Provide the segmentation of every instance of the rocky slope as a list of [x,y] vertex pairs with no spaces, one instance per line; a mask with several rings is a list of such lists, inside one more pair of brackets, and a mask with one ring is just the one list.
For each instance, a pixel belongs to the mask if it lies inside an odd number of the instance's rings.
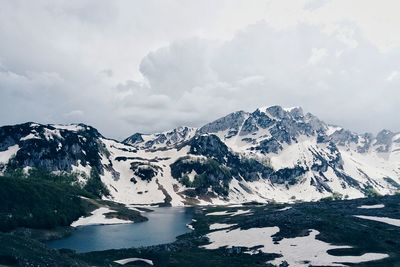
[[336,126],[329,125],[298,107],[287,109],[277,106],[256,109],[253,113],[241,111],[235,112],[199,128],[180,127],[163,133],[153,134],[135,134],[120,142],[103,137],[96,129],[85,125],[42,125],[30,123],[0,127],[0,171],[5,172],[11,169],[22,168],[26,171],[33,167],[54,171],[74,172],[80,177],[79,182],[84,185],[91,169],[95,167],[111,194],[107,197],[123,203],[150,204],[159,203],[175,205],[212,203],[217,204],[251,201],[290,201],[301,200],[310,201],[329,196],[355,198],[377,193],[382,194],[392,194],[400,190],[400,134],[384,130],[375,136],[371,134],[358,134]]

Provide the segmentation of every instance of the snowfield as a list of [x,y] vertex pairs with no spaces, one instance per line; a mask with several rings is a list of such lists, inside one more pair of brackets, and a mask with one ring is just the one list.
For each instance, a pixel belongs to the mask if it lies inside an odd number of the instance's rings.
[[371,216],[359,215],[354,215],[355,217],[363,219],[375,221],[384,223],[389,224],[391,225],[400,227],[400,219],[396,219],[384,217]]
[[[206,235],[209,240],[210,244],[202,246],[202,248],[209,249],[216,249],[224,247],[230,248],[233,247],[245,247],[249,249],[248,253],[253,254],[259,251],[266,253],[274,253],[282,255],[269,263],[278,265],[286,261],[291,266],[308,266],[312,265],[325,266],[347,266],[343,263],[358,263],[383,259],[390,255],[379,253],[368,253],[358,256],[331,256],[327,251],[334,249],[339,249],[352,248],[349,246],[338,246],[326,243],[317,239],[318,231],[312,230],[305,236],[293,238],[286,238],[278,242],[274,242],[272,237],[281,230],[277,227],[265,227],[263,228],[253,228],[245,230],[240,229],[228,230],[223,230],[212,232]],[[263,246],[258,249],[251,249],[256,246]]]

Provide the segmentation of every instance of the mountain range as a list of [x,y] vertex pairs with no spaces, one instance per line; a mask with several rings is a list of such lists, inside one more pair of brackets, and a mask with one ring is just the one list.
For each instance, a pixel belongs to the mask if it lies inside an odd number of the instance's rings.
[[121,142],[105,137],[94,128],[83,124],[64,125],[29,123],[0,127],[0,174],[18,169],[28,173],[33,167],[56,173],[62,172],[75,174],[79,185],[84,187],[92,170],[96,170],[109,192],[104,198],[127,204],[158,204],[178,206],[183,205],[239,203],[252,201],[261,202],[273,202],[315,201],[324,198],[357,198],[375,194],[394,194],[400,190],[400,133],[383,130],[376,135],[366,133],[360,134],[324,122],[312,114],[303,112],[301,107],[287,108],[272,106],[257,109],[253,112],[237,111],[198,128],[180,127],[165,132],[150,134],[135,133]]

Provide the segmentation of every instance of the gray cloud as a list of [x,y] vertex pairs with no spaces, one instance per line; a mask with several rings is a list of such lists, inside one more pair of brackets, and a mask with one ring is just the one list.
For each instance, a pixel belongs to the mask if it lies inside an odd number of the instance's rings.
[[[269,5],[263,0],[249,1],[175,1],[54,1],[45,0],[30,2],[0,0],[0,125],[32,121],[47,123],[64,123],[81,122],[91,124],[108,136],[121,139],[136,131],[145,132],[159,131],[182,125],[197,126],[236,110],[250,110],[267,105],[302,106],[327,121],[359,131],[377,131],[384,127],[400,131],[400,123],[395,116],[400,96],[400,83],[399,50],[393,49],[384,53],[377,46],[378,41],[365,37],[364,25],[360,26],[350,18],[344,22],[315,23],[316,18],[334,6],[333,1],[297,1],[298,10],[291,13],[301,18],[305,14],[314,19],[307,21],[295,18],[289,27],[272,27],[280,24],[283,1],[268,1]],[[268,22],[263,17],[268,6]],[[271,17],[276,10],[276,18]]]
[[[383,128],[400,129],[400,125],[395,116],[400,95],[398,88],[400,84],[397,73],[399,55],[395,53],[383,54],[367,40],[362,35],[353,24],[344,24],[340,30],[329,34],[322,32],[320,27],[303,24],[284,30],[275,30],[261,22],[243,29],[231,40],[215,46],[208,46],[206,40],[187,40],[175,43],[151,53],[142,60],[141,70],[150,85],[145,92],[126,97],[131,99],[130,106],[140,106],[142,110],[157,108],[166,111],[161,119],[173,122],[179,121],[174,117],[186,118],[186,124],[196,125],[225,114],[230,111],[242,109],[251,110],[258,106],[280,104],[286,106],[300,105],[331,123],[335,123],[359,131],[377,131]],[[169,96],[162,105],[153,104],[151,98],[161,93]],[[145,97],[147,101],[137,99],[138,95]]]

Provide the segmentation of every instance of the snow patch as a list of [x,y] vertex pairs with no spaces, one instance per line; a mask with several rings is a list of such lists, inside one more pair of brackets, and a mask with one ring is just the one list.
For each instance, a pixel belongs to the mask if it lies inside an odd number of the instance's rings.
[[234,216],[246,214],[250,214],[251,212],[250,208],[249,210],[238,210],[230,215],[230,216]]
[[105,207],[101,207],[91,213],[93,214],[85,218],[84,216],[80,217],[77,221],[75,221],[70,225],[73,227],[92,225],[117,224],[132,223],[134,222],[132,221],[127,220],[123,220],[116,218],[106,218],[104,214],[115,211]]
[[144,262],[148,264],[153,266],[154,265],[152,260],[140,258],[125,258],[127,259],[123,259],[114,261],[116,263],[123,265],[130,263],[139,261]]
[[192,226],[189,222],[187,225],[186,223],[186,227],[191,230],[194,230],[193,224]]
[[376,209],[383,208],[386,206],[383,204],[377,204],[375,205],[363,205],[358,207],[358,208],[363,209]]
[[275,210],[277,211],[285,211],[291,209],[291,207],[285,207],[283,208]]
[[0,151],[0,163],[8,163],[9,160],[17,153],[20,148],[19,145],[16,145],[8,147],[8,149],[4,151]]
[[50,125],[53,126],[55,128],[65,130],[76,132],[81,131],[86,129],[80,125],[71,124],[67,125],[59,124],[53,124],[55,125]]
[[375,221],[384,223],[389,224],[391,225],[400,227],[400,219],[396,219],[385,217],[370,216],[360,215],[354,215],[355,217],[363,219]]
[[232,214],[227,211],[221,211],[219,212],[215,212],[207,213],[206,216],[220,216]]
[[215,230],[229,228],[233,226],[235,226],[238,224],[233,224],[217,223],[213,223],[215,224],[211,224],[209,227],[210,230]]
[[244,214],[248,214],[251,213],[251,210],[238,210],[234,212],[225,211],[213,212],[206,214],[206,216],[225,216],[223,215],[235,216]]
[[26,136],[21,138],[20,137],[20,141],[24,141],[32,139],[42,139],[36,135],[37,134],[31,133]]

